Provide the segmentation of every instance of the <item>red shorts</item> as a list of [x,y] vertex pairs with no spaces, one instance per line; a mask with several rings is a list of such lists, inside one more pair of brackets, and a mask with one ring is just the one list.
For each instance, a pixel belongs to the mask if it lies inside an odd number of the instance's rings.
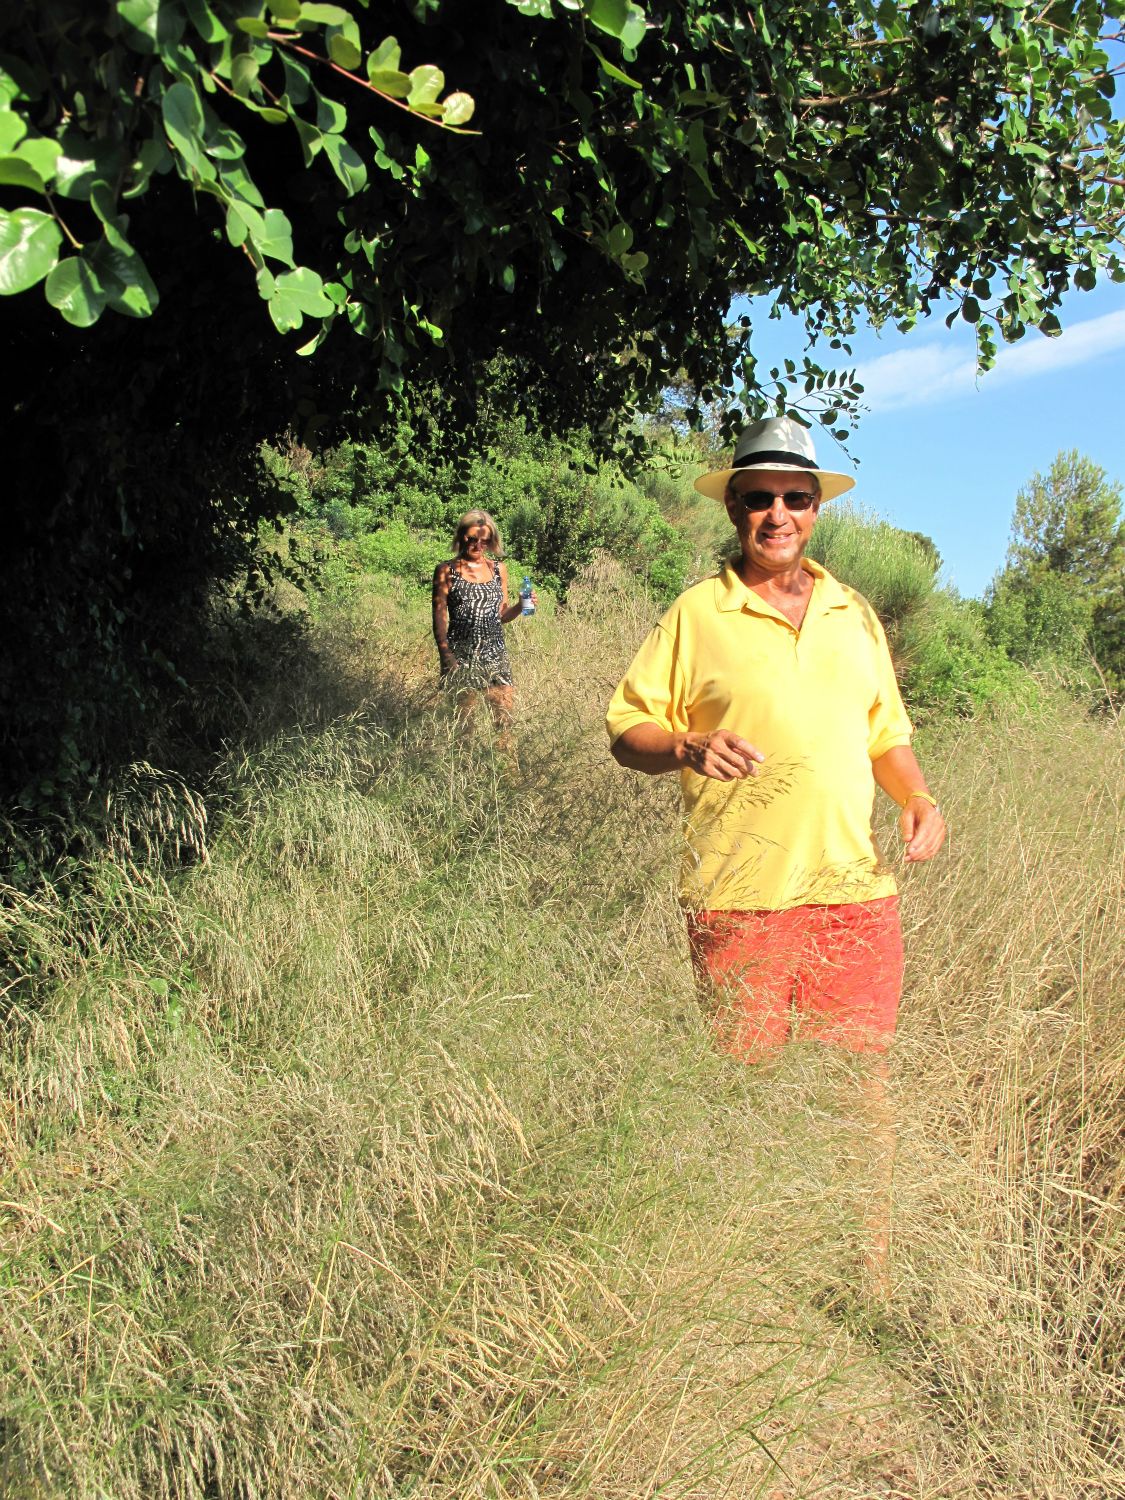
[[893,1036],[902,984],[903,947],[896,895],[867,902],[841,905],[806,905],[785,910],[717,911],[688,913],[688,933],[693,965],[700,990],[711,1003],[716,1035],[722,1049],[750,1063],[789,1039],[798,1021],[801,1036],[859,1051],[885,1051]]

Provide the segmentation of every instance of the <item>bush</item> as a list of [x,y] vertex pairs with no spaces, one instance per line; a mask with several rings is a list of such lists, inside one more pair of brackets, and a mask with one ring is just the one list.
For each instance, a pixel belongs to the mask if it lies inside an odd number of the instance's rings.
[[[670,601],[683,587],[696,554],[692,542],[663,516],[659,502],[610,464],[595,464],[590,444],[578,433],[569,444],[529,433],[521,421],[501,425],[485,445],[455,470],[437,457],[441,444],[432,431],[420,436],[408,414],[403,416],[378,446],[349,441],[318,455],[291,440],[283,447],[263,447],[266,472],[292,494],[303,530],[322,550],[317,562],[322,585],[336,597],[351,590],[358,570],[396,574],[415,584],[428,581],[437,560],[450,554],[452,533],[461,514],[481,508],[496,517],[509,551],[537,581],[561,595],[598,551],[607,551],[643,579],[659,600]],[[344,544],[341,550],[323,546],[325,539]]]
[[449,541],[444,535],[411,531],[401,519],[396,518],[377,530],[359,537],[354,551],[364,571],[394,575],[419,588],[428,589],[437,563],[449,555]]
[[992,592],[985,617],[989,638],[1016,660],[1030,666],[1054,664],[1088,670],[1090,659],[1090,637],[1094,621],[1094,595],[1071,576],[1043,569],[1033,573],[1008,572],[1001,576]]
[[832,503],[821,509],[807,554],[860,593],[872,604],[890,635],[935,591],[935,553],[919,538],[859,509]]
[[1038,691],[1033,677],[987,637],[982,607],[972,601],[963,601],[949,590],[936,590],[913,611],[895,634],[895,652],[907,701],[916,718],[948,713],[967,714],[1004,700],[1025,705],[1034,704]]

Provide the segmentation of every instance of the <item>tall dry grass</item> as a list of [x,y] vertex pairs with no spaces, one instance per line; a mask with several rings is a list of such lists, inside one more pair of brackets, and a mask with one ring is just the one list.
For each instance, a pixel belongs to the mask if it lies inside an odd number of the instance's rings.
[[590,1497],[600,1499],[838,1496],[1112,1497],[1121,1490],[1121,730],[1067,708],[931,732],[922,752],[955,830],[949,857],[903,882],[911,970],[892,1082],[899,1122],[890,1306],[870,1305],[859,1281],[871,1170],[862,1065],[798,1045],[767,1067],[745,1070],[715,1056],[693,999],[675,898],[675,787],[621,773],[605,755],[600,710],[652,611],[605,565],[573,591],[568,610],[516,626],[519,766],[500,756],[485,725],[465,744],[434,697],[425,614],[408,596],[380,589],[322,629],[318,670],[279,686],[272,713],[302,722],[223,767],[204,860],[174,874],[123,840],[66,889],[8,894],[0,1240],[0,1493],[14,1497]]

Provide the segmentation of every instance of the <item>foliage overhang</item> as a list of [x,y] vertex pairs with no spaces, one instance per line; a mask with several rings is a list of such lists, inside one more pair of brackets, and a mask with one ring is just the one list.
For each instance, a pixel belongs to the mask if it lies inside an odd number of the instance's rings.
[[252,366],[276,334],[322,362],[328,385],[394,392],[406,379],[463,376],[500,350],[521,362],[547,421],[614,432],[682,369],[702,396],[733,389],[748,407],[794,403],[798,381],[830,420],[855,398],[795,363],[769,381],[756,369],[748,320],[731,333],[725,319],[735,293],[762,294],[844,349],[858,315],[906,326],[952,297],[953,313],[976,325],[982,361],[1029,326],[1057,332],[1059,299],[1069,286],[1091,287],[1101,271],[1121,279],[1120,234],[1125,203],[1122,124],[1112,113],[1123,0],[1047,4],[858,0],[827,6],[709,0],[491,0],[417,0],[344,6],[291,0],[44,0],[5,7],[0,25],[0,294],[43,297],[58,316],[83,329],[104,316],[161,317],[204,243],[218,238],[264,305],[256,337],[226,355]]

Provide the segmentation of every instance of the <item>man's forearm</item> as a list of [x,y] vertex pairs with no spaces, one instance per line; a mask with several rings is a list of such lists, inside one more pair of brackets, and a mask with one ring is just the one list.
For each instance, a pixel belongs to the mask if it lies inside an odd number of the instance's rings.
[[687,736],[682,733],[674,733],[665,730],[655,723],[644,723],[631,726],[614,741],[610,751],[615,760],[624,767],[652,775],[662,774],[683,769],[683,743]]
[[904,806],[912,793],[922,793],[929,797],[930,793],[924,776],[912,749],[906,745],[891,748],[872,763],[872,769],[877,785],[900,806]]
[[652,722],[634,724],[614,742],[611,752],[620,765],[652,775],[685,770],[720,781],[730,781],[757,774],[758,764],[764,760],[764,754],[732,730],[720,729],[707,732],[671,732]]

